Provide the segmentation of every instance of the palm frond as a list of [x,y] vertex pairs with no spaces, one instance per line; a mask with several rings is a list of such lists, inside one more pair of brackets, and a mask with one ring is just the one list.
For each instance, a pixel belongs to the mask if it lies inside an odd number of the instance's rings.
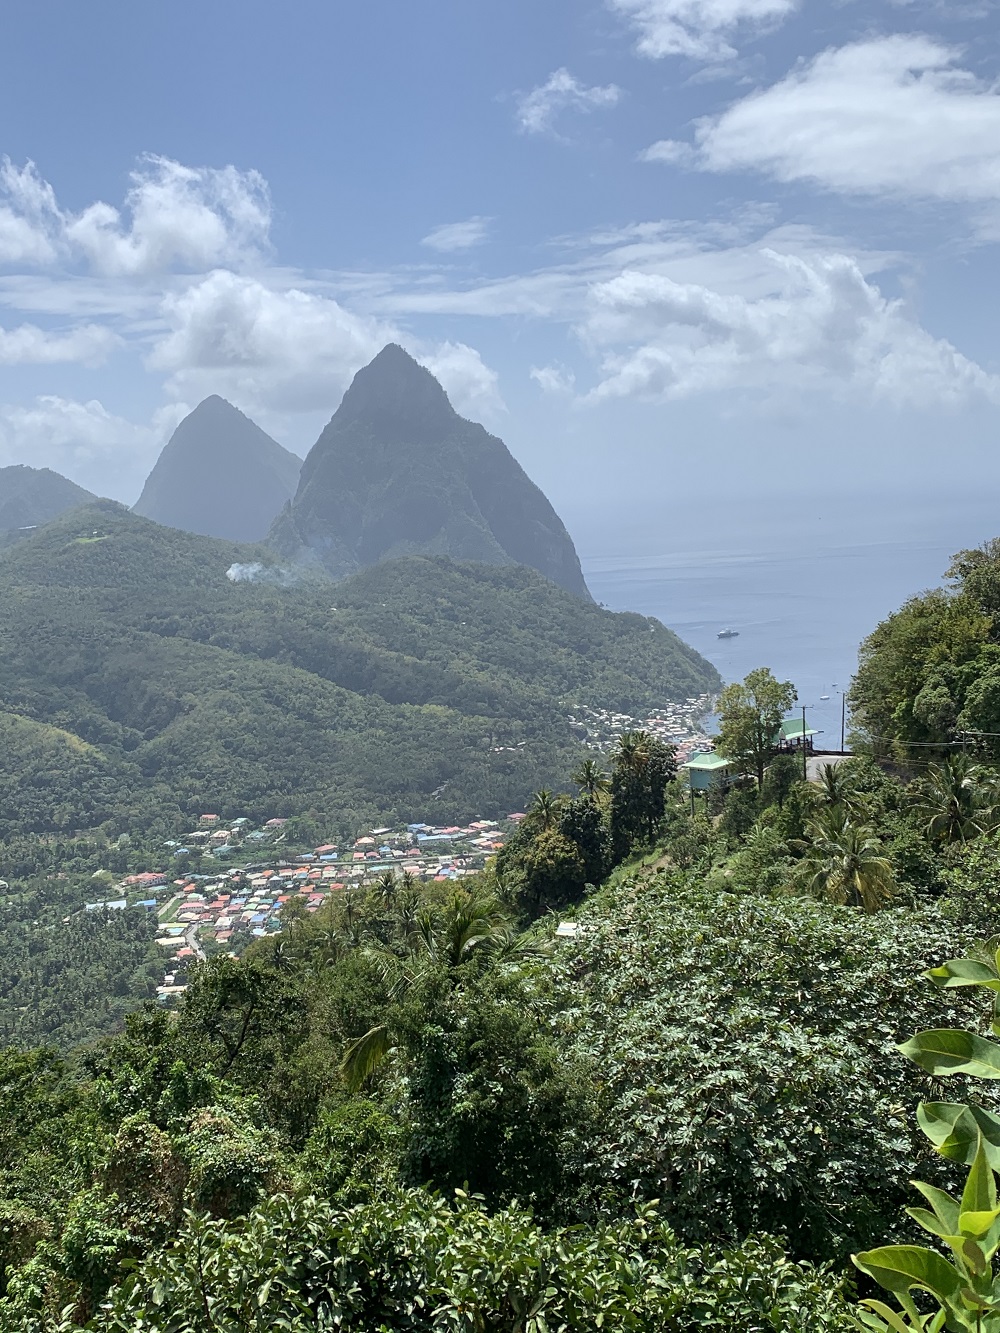
[[391,1049],[389,1030],[386,1025],[378,1025],[348,1045],[344,1053],[341,1064],[341,1071],[350,1092],[357,1092],[374,1071],[383,1063]]

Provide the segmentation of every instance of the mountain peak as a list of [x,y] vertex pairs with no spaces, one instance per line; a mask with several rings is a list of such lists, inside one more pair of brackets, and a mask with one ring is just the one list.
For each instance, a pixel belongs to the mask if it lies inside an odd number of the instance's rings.
[[96,497],[61,475],[47,468],[35,468],[22,464],[0,468],[0,532],[47,523],[65,511],[90,502]]
[[432,374],[398,344],[390,343],[384,347],[370,363],[357,372],[337,412],[344,419],[373,418],[385,423],[404,421],[412,428],[421,423],[427,428],[440,425],[456,415],[444,389]]
[[441,384],[397,344],[390,344],[356,375],[337,411],[304,462],[293,504],[278,516],[270,539],[285,556],[320,564],[337,578],[384,560],[411,555],[440,555],[498,565],[524,563],[580,597],[590,599],[572,540],[545,496],[530,480],[500,439],[455,413]]
[[264,537],[277,513],[295,491],[301,460],[283,448],[236,407],[218,395],[210,395],[180,422],[155,463],[134,511],[163,525],[207,536],[254,542]]

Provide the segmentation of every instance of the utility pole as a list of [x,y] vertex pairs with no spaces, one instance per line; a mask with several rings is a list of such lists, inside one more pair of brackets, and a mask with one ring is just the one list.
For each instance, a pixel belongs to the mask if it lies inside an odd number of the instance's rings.
[[802,750],[802,755],[803,781],[807,781],[807,763],[806,740],[806,706],[802,707],[802,734],[801,738]]
[[846,692],[842,691],[842,708],[841,731],[841,746],[840,748],[842,755],[845,750],[845,735],[846,713]]

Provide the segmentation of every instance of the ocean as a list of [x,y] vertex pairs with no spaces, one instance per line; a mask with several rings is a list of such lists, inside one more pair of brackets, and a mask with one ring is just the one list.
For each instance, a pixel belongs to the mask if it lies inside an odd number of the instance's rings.
[[[880,517],[872,540],[873,525],[854,514],[853,531],[829,516],[791,525],[773,523],[759,536],[745,530],[727,539],[725,522],[712,523],[710,531],[688,532],[682,548],[659,554],[589,554],[581,560],[593,598],[615,610],[630,610],[657,617],[713,663],[727,682],[744,677],[752,669],[763,665],[794,684],[809,725],[821,731],[820,748],[840,748],[842,695],[856,670],[858,646],[877,624],[908,598],[939,583],[953,553],[1000,531],[1000,517],[994,526],[989,502],[973,507],[963,500],[943,509],[932,507]],[[716,636],[723,627],[738,631],[738,637],[722,640]],[[860,528],[868,539],[857,540]]]

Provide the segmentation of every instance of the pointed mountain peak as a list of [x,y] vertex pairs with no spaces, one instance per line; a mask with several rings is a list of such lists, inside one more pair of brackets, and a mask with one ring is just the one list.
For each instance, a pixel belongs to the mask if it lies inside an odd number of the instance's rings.
[[428,424],[441,424],[456,415],[443,388],[431,372],[418,362],[398,344],[387,344],[370,363],[358,371],[346,393],[337,414],[343,419],[373,418],[383,422],[404,420],[411,427],[418,419]]
[[456,413],[436,377],[398,345],[390,344],[356,375],[341,404],[303,464],[294,501],[275,521],[270,540],[285,556],[321,565],[336,578],[380,561],[415,554],[431,554],[495,564],[525,563],[584,599],[590,599],[572,540],[547,499],[526,475],[501,440]]
[[283,448],[236,407],[218,395],[210,395],[179,423],[146,481],[134,512],[165,525],[204,535],[250,541],[262,539],[280,508],[294,493],[302,460]]

